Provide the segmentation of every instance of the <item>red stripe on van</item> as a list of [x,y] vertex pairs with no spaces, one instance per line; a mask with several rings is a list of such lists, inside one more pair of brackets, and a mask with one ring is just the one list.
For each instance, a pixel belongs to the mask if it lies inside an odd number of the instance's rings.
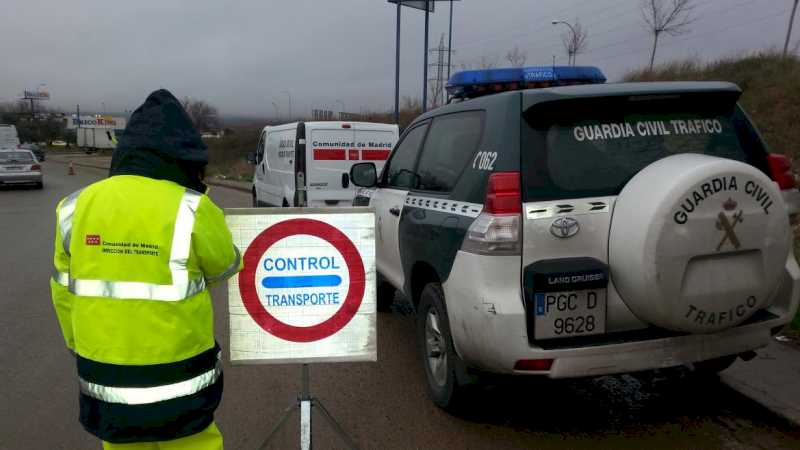
[[359,150],[356,149],[352,149],[348,151],[348,159],[351,160],[359,160]]
[[390,154],[390,150],[362,150],[362,160],[387,160]]
[[314,149],[314,160],[345,160],[346,153],[345,149]]

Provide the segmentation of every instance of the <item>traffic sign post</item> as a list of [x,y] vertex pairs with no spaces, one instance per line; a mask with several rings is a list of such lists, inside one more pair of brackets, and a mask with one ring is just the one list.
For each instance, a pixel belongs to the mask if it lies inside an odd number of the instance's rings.
[[296,409],[300,410],[301,448],[311,448],[311,409],[315,406],[350,448],[355,448],[354,444],[319,400],[310,394],[309,364],[318,362],[377,361],[375,243],[375,217],[372,208],[255,208],[226,210],[226,219],[236,245],[243,253],[244,267],[240,274],[229,281],[230,347],[231,361],[235,364],[275,364],[302,363],[302,391],[270,433],[262,447],[266,446],[274,434]]

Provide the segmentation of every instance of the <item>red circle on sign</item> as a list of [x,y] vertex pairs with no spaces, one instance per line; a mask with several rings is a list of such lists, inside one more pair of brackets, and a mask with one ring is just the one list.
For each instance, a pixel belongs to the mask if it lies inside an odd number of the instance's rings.
[[[249,314],[262,329],[278,338],[295,342],[312,342],[331,336],[344,327],[355,315],[361,304],[365,290],[365,273],[363,263],[356,247],[345,234],[331,225],[321,221],[312,219],[291,219],[276,224],[262,231],[252,242],[244,254],[244,268],[238,276],[239,287],[243,303]],[[280,240],[293,235],[311,235],[327,241],[341,254],[348,268],[350,283],[344,302],[337,312],[327,320],[316,325],[305,327],[294,326],[278,320],[266,310],[259,299],[256,286],[256,273],[261,258],[270,247]]]

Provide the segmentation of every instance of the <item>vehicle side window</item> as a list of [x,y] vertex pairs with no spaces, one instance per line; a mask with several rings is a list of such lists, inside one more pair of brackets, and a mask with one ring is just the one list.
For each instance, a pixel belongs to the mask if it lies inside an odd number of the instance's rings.
[[484,116],[483,111],[472,111],[441,116],[434,119],[424,145],[417,169],[420,179],[418,190],[441,192],[450,192],[468,163],[475,155],[481,140],[483,130]]
[[385,170],[385,184],[389,187],[405,189],[414,189],[419,183],[419,177],[415,172],[415,165],[419,151],[427,129],[427,123],[414,128],[408,132],[393,153],[391,159],[387,162],[387,166]]
[[264,153],[265,142],[266,132],[262,130],[256,152],[257,163],[259,164],[263,161]]

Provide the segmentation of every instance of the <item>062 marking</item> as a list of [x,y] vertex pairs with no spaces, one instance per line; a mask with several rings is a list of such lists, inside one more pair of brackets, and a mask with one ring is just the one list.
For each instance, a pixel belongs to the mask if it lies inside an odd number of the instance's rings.
[[491,152],[479,151],[476,155],[473,161],[472,169],[483,170],[494,170],[494,166],[497,158],[497,152]]

